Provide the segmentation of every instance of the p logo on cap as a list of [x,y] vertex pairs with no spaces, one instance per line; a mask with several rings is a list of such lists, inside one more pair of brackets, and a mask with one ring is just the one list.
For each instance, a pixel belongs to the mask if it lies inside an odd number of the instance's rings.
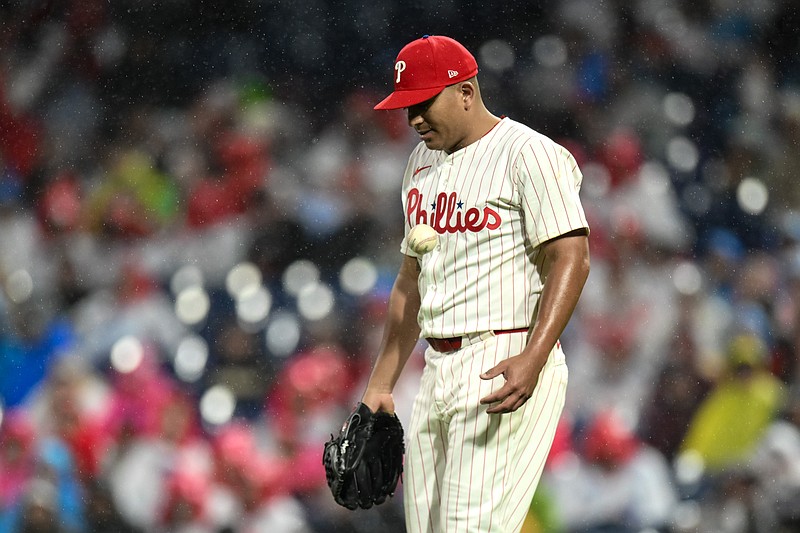
[[408,107],[425,101],[435,96],[447,86],[469,79],[477,74],[478,68],[476,60],[466,48],[454,39],[444,36],[431,36],[427,35],[408,44],[399,52],[394,65],[394,92],[375,106],[374,109],[398,109]]
[[397,76],[395,82],[397,84],[399,84],[401,79],[401,73],[406,69],[406,65],[405,61],[399,60],[395,65],[395,69],[397,73]]

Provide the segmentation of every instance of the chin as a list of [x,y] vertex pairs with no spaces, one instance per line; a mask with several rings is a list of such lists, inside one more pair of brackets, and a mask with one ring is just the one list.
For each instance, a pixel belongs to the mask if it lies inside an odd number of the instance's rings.
[[445,149],[439,141],[438,144],[435,140],[431,139],[423,139],[423,141],[428,149],[433,150],[440,150]]

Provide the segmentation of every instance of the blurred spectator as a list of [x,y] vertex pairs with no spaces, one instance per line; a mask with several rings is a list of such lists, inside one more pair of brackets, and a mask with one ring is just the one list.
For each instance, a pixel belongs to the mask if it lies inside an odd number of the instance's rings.
[[756,515],[762,531],[788,532],[800,529],[800,395],[795,388],[790,394],[786,407],[778,418],[767,428],[752,457],[752,469],[757,487],[757,497],[754,502]]
[[247,256],[260,270],[268,286],[273,288],[279,284],[281,276],[288,266],[298,259],[312,257],[311,246],[303,232],[299,223],[287,213],[286,206],[281,206],[269,192],[265,192],[256,197],[257,207],[252,215],[254,224],[256,228],[252,244]]
[[629,532],[633,533],[648,529],[656,531],[669,531],[678,496],[673,484],[669,465],[662,454],[639,440],[614,411],[602,411],[591,421],[583,436],[575,435],[577,452],[558,460],[547,473],[547,485],[551,488],[555,508],[566,531],[572,533]]
[[215,385],[224,385],[232,392],[236,401],[236,416],[249,419],[256,419],[261,411],[267,393],[273,386],[275,369],[271,368],[264,348],[264,343],[259,341],[255,333],[245,331],[232,317],[215,328],[215,337],[212,343],[212,359],[206,373],[205,382],[208,387]]
[[78,530],[65,527],[61,522],[58,514],[56,489],[50,482],[40,479],[34,479],[25,485],[25,492],[17,508],[13,509],[0,520],[0,531],[7,533],[43,533],[47,532],[62,533],[77,532]]
[[645,403],[642,416],[636,431],[642,440],[661,452],[669,462],[674,460],[679,450],[681,442],[698,407],[711,389],[712,383],[703,366],[696,338],[693,331],[694,321],[693,313],[699,295],[683,296],[679,301],[679,319],[671,346],[652,390],[652,397]]
[[111,492],[103,481],[97,480],[87,485],[87,506],[86,510],[87,524],[87,530],[93,533],[143,533],[143,530],[135,528],[125,521],[117,508]]
[[185,487],[184,482],[192,483],[210,474],[211,464],[211,454],[208,442],[201,437],[195,403],[181,392],[173,391],[160,401],[155,399],[158,411],[158,426],[147,431],[137,433],[125,449],[119,450],[112,462],[106,465],[104,474],[108,480],[114,501],[124,519],[134,526],[148,530],[163,526],[165,520],[179,518],[170,514],[176,510],[169,504],[174,504],[183,509],[182,491]]
[[[189,331],[176,315],[173,302],[159,287],[155,276],[141,261],[122,259],[118,257],[94,257],[90,255],[83,260],[100,261],[109,261],[112,268],[112,279],[102,284],[73,308],[73,322],[80,336],[79,349],[83,357],[93,364],[106,360],[117,342],[125,338],[134,338],[151,345],[152,349],[166,353],[174,353],[180,341]],[[84,268],[84,264],[78,264],[75,268]]]
[[705,468],[712,474],[723,470],[743,467],[767,429],[783,408],[786,392],[784,386],[767,368],[767,353],[765,343],[753,333],[742,333],[731,338],[727,351],[727,370],[699,406],[688,427],[681,445],[681,452],[690,451],[699,455]]
[[[321,467],[322,445],[329,437],[327,420],[340,417],[348,411],[354,376],[349,370],[348,362],[339,346],[315,345],[294,357],[282,370],[276,381],[276,385],[267,398],[267,411],[270,415],[268,422],[282,455],[301,461],[292,481],[300,491],[304,487],[316,487],[324,478],[324,472]],[[313,451],[313,455],[319,455],[319,465],[309,456],[309,462],[302,460],[306,451]]]
[[233,423],[218,431],[214,438],[214,470],[208,504],[216,528],[226,527],[233,531],[254,532],[270,530],[298,533],[309,531],[304,512],[298,501],[291,497],[292,484],[286,478],[295,475],[291,463],[273,451],[260,449],[252,429],[245,424]]
[[9,407],[19,406],[36,386],[44,380],[50,367],[74,347],[77,340],[73,324],[57,312],[43,296],[41,301],[28,300],[21,305],[12,307],[8,310],[12,328],[0,337],[0,396]]
[[67,447],[57,439],[47,438],[39,440],[35,449],[35,470],[32,476],[25,480],[23,493],[15,505],[0,517],[0,532],[11,533],[31,531],[39,532],[52,531],[67,533],[79,533],[86,530],[85,513],[85,493],[76,472],[72,455]]
[[157,532],[194,533],[211,533],[215,530],[209,520],[206,504],[209,488],[207,473],[188,468],[174,470],[168,474],[164,484],[164,499],[157,512],[156,525],[150,529]]
[[114,239],[129,240],[153,235],[168,225],[177,214],[179,197],[173,180],[158,171],[147,153],[134,150],[126,150],[114,155],[107,175],[92,191],[86,202],[84,213],[86,228],[96,234]]
[[96,377],[81,359],[73,357],[63,359],[54,367],[39,392],[26,407],[35,423],[39,435],[59,438],[69,449],[74,459],[76,472],[82,482],[90,480],[99,474],[101,463],[110,444],[103,424],[108,398],[106,383]]
[[0,428],[0,515],[7,513],[20,499],[27,481],[34,474],[36,441],[37,435],[34,425],[30,421],[25,413],[21,411],[8,411],[3,418]]

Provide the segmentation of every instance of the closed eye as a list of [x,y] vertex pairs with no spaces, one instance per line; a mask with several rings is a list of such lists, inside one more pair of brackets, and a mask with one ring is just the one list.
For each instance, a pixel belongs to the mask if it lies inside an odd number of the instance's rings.
[[439,93],[433,97],[421,103],[411,106],[407,108],[409,118],[411,118],[422,115],[427,112],[427,111],[438,97],[442,93]]

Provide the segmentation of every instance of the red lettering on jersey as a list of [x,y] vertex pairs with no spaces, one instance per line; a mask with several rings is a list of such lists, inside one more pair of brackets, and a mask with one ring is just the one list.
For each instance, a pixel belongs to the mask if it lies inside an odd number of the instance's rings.
[[427,212],[421,205],[423,198],[418,189],[412,188],[409,192],[407,198],[407,218],[409,225],[413,226],[422,223],[427,223]]
[[423,196],[417,188],[412,188],[407,194],[407,210],[406,215],[409,225],[413,226],[420,223],[429,223],[438,233],[477,232],[485,228],[492,230],[497,229],[501,224],[500,214],[489,206],[485,206],[482,211],[475,207],[468,208],[464,211],[458,208],[456,192],[446,193],[442,192],[438,194],[430,212],[426,209]]

